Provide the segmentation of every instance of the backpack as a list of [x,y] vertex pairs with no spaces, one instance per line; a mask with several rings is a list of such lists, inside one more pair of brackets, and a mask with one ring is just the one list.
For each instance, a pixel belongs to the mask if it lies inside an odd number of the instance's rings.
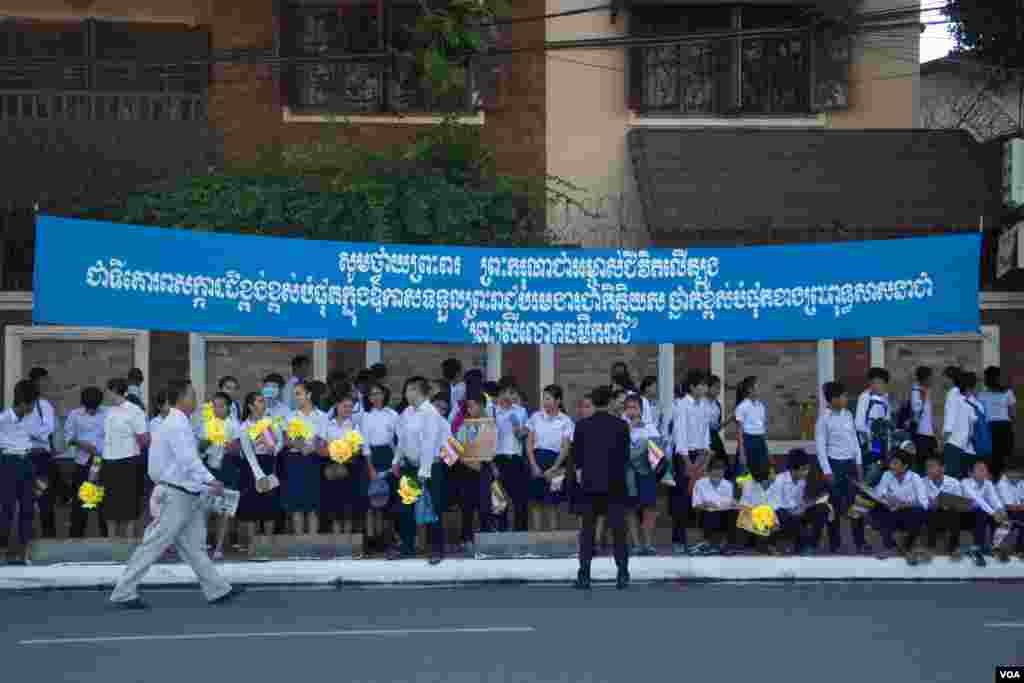
[[[906,431],[909,435],[914,436],[917,434],[921,417],[924,411],[923,404],[921,413],[915,413],[913,409],[913,394],[918,389],[912,389],[911,394],[900,406],[895,417],[895,428]],[[922,405],[925,399],[922,393]]]
[[974,447],[976,455],[983,457],[988,457],[992,455],[993,449],[991,429],[988,419],[983,409],[976,404],[968,401],[968,403],[974,410],[977,418],[971,430],[970,439],[971,443]]

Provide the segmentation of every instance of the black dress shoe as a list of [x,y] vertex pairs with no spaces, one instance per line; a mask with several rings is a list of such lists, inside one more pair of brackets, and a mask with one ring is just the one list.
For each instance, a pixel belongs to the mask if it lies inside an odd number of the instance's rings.
[[245,592],[245,587],[232,587],[229,592],[213,600],[209,601],[209,605],[224,605],[230,603]]
[[121,602],[111,603],[114,608],[127,611],[146,611],[150,609],[150,606],[141,599],[137,598],[132,600]]
[[628,572],[620,571],[618,574],[616,582],[616,590],[622,590],[626,589],[629,585],[630,577]]
[[574,584],[574,588],[578,590],[591,590],[591,580],[589,572],[585,572],[581,570],[578,574],[577,578]]

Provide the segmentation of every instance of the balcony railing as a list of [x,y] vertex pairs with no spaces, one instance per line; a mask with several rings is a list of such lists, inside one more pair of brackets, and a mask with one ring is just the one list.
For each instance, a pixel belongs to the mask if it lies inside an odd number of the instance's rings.
[[0,120],[20,120],[43,121],[50,120],[159,122],[174,121],[206,121],[206,104],[203,95],[182,93],[155,93],[36,90],[0,90]]

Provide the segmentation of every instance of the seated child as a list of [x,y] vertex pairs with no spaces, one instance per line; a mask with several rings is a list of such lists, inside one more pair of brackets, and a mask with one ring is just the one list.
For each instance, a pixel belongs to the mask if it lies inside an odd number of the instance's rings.
[[984,556],[989,526],[1007,521],[1006,509],[989,477],[989,469],[986,461],[977,459],[972,468],[972,475],[961,482],[964,496],[972,500],[975,526],[974,531],[974,544],[968,552],[978,568],[986,566]]
[[[881,531],[883,546],[878,559],[886,559],[899,552],[904,555],[911,566],[918,564],[923,556],[914,547],[925,520],[928,498],[921,477],[909,469],[912,459],[911,453],[915,450],[910,442],[905,442],[890,455],[888,466],[874,492],[875,497],[882,503],[871,511],[872,520]],[[894,534],[898,529],[906,532],[905,544],[901,549],[897,545]]]
[[737,515],[733,484],[724,478],[725,462],[722,458],[714,458],[711,462],[706,476],[698,480],[694,489],[692,503],[694,508],[702,511],[702,526],[705,540],[710,546],[700,554],[719,555],[722,551],[722,544],[726,539],[734,543]]

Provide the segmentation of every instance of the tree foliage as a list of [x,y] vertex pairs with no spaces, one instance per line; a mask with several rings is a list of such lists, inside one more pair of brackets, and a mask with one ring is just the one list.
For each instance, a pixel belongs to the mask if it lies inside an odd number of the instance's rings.
[[951,31],[962,51],[969,51],[972,57],[989,64],[1010,69],[1024,69],[1024,0],[949,0],[944,11],[952,23]]

